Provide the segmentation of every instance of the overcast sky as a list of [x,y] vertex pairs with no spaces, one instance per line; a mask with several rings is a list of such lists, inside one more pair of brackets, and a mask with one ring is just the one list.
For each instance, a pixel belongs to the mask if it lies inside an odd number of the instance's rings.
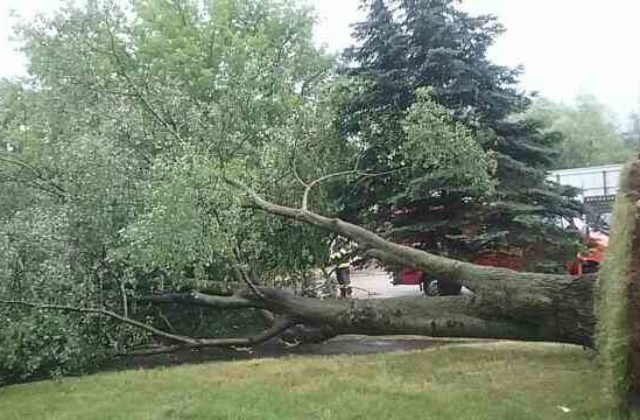
[[[523,87],[556,101],[571,102],[578,93],[592,93],[623,119],[630,113],[639,110],[640,100],[640,0],[464,0],[462,7],[473,13],[490,13],[496,15],[507,30],[491,51],[492,59],[501,64],[524,65],[525,72],[522,78]],[[350,25],[362,16],[358,10],[359,0],[305,0],[316,6],[320,19],[317,34],[318,42],[326,45],[331,51],[338,51],[350,44]],[[24,71],[24,61],[9,42],[11,20],[8,11],[13,9],[22,15],[30,16],[39,11],[50,11],[59,6],[61,0],[0,0],[0,76],[16,75]]]

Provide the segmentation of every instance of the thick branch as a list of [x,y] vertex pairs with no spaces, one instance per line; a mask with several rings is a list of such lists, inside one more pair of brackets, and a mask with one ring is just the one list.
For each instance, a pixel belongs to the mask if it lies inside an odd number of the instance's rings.
[[431,274],[442,280],[454,282],[465,286],[477,293],[495,296],[499,298],[508,297],[517,300],[518,304],[541,299],[540,293],[531,292],[539,287],[563,287],[574,279],[570,276],[541,274],[537,273],[522,273],[503,268],[484,267],[435,255],[424,251],[391,242],[364,228],[344,221],[338,218],[329,218],[310,211],[306,208],[296,209],[269,202],[244,184],[236,180],[227,180],[227,182],[243,191],[260,208],[268,213],[303,222],[337,233],[371,250],[381,259],[415,267]]
[[295,324],[295,322],[287,317],[279,317],[271,327],[256,335],[248,337],[228,338],[215,338],[197,339],[195,343],[184,344],[139,350],[126,353],[127,356],[136,355],[148,355],[168,353],[182,350],[197,349],[211,347],[249,347],[257,345],[269,340],[277,336]]
[[138,298],[139,301],[157,303],[169,303],[211,307],[223,309],[260,308],[265,306],[258,301],[252,301],[243,297],[237,296],[216,296],[195,292],[187,293],[167,294],[146,296]]

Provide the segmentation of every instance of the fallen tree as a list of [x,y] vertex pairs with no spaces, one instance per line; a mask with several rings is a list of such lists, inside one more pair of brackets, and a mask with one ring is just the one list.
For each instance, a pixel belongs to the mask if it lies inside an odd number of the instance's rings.
[[[243,282],[242,287],[224,287],[211,294],[195,292],[138,297],[140,301],[161,304],[195,305],[230,310],[252,308],[264,311],[272,326],[259,335],[243,338],[195,338],[168,333],[103,309],[88,309],[14,301],[0,301],[2,304],[31,306],[43,309],[97,313],[142,329],[170,344],[142,350],[141,353],[167,352],[186,348],[254,346],[279,335],[289,339],[320,341],[339,334],[358,334],[375,335],[412,334],[439,337],[462,337],[564,342],[591,347],[596,320],[593,309],[593,294],[597,276],[593,274],[576,276],[520,272],[502,268],[484,267],[435,255],[389,241],[369,230],[337,218],[326,217],[309,209],[309,194],[313,188],[329,176],[307,184],[299,208],[272,203],[238,180],[228,179],[228,185],[246,198],[251,206],[275,216],[289,219],[293,223],[306,223],[335,233],[358,244],[362,253],[384,262],[408,265],[430,273],[442,281],[465,286],[473,291],[474,295],[437,297],[407,297],[361,300],[339,299],[319,299],[296,295],[285,290],[259,286],[241,266],[237,268],[238,276]],[[632,165],[640,167],[640,161],[635,160]]]

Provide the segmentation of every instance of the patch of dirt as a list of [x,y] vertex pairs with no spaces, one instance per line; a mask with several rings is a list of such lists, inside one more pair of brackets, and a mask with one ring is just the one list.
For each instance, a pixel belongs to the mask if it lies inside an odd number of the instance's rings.
[[117,370],[147,368],[219,361],[243,360],[261,358],[277,358],[300,355],[313,356],[367,354],[424,349],[456,343],[476,342],[479,340],[465,340],[437,339],[415,336],[375,337],[365,336],[348,335],[336,337],[323,343],[306,343],[290,348],[278,340],[273,340],[251,349],[237,350],[215,348],[186,351],[148,356],[138,356],[119,359],[107,366],[103,370]]

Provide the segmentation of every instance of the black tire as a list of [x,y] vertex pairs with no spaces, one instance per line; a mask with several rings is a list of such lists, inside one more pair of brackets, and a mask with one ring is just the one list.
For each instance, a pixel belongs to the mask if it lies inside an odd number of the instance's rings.
[[462,287],[455,285],[450,285],[446,283],[440,284],[439,285],[438,280],[433,280],[429,281],[423,281],[423,291],[426,296],[455,296],[461,294]]
[[585,261],[582,266],[582,273],[585,274],[594,273],[598,272],[599,268],[599,263],[598,263],[594,261]]
[[439,296],[438,280],[433,280],[429,281],[425,280],[427,281],[423,281],[423,283],[422,288],[425,295],[431,297],[435,296]]

